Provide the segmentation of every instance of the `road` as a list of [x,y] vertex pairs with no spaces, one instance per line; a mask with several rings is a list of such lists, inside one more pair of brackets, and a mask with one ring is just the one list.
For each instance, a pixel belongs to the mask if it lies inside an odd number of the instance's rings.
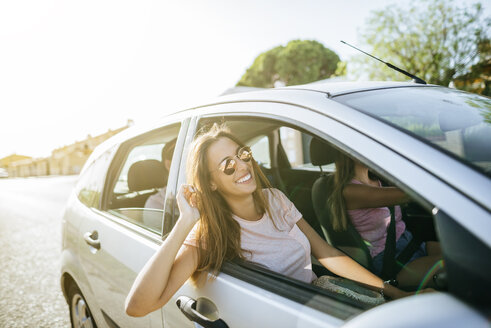
[[77,176],[63,176],[61,177],[52,177],[0,179],[0,327],[70,327],[70,322],[67,304],[61,292],[59,278],[61,243],[61,218],[65,203],[75,184]]

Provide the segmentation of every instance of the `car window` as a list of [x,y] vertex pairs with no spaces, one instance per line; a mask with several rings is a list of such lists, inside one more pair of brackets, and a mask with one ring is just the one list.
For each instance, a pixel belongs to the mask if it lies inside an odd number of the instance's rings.
[[261,135],[247,142],[247,144],[251,149],[254,155],[255,159],[260,166],[266,168],[271,168],[271,163],[269,147],[269,143],[268,136],[264,135]]
[[88,167],[83,170],[75,188],[75,192],[79,200],[84,204],[89,207],[99,208],[101,196],[108,164],[114,153],[116,147],[114,147],[104,153],[88,165]]
[[[311,135],[305,133],[290,127],[280,127],[279,131],[281,143],[291,168],[320,171],[320,166],[315,166],[311,163],[309,146],[312,139]],[[334,164],[321,166],[323,171],[334,171]]]
[[[322,231],[315,214],[312,199],[312,186],[316,179],[321,175],[320,168],[312,165],[310,158],[310,143],[312,136],[289,123],[264,119],[257,119],[234,117],[225,118],[221,117],[216,119],[217,122],[225,122],[230,129],[241,141],[251,147],[254,159],[259,163],[268,160],[270,164],[266,169],[264,164],[261,168],[273,187],[282,191],[301,213],[303,218],[323,237]],[[291,167],[280,167],[276,164],[281,161],[269,151],[280,146],[284,149],[274,153],[281,158],[285,153]],[[314,272],[319,276],[330,273],[318,263],[313,263]],[[201,131],[201,126],[211,126],[210,118],[200,121],[196,131]],[[348,304],[357,304],[362,308],[366,305],[352,299],[339,300]],[[258,275],[264,274],[261,266],[256,267],[252,266]],[[279,280],[276,289],[280,285],[281,275],[277,274]],[[324,293],[324,290],[319,288],[318,293]],[[332,172],[333,165],[329,163]],[[295,297],[291,295],[287,297]]]
[[108,201],[107,211],[113,215],[156,233],[160,233],[162,227],[167,181],[179,130],[181,124],[175,124],[133,139],[122,145],[120,153],[116,156],[114,164],[111,169],[116,173],[112,188],[109,189],[107,197]]
[[411,87],[368,91],[335,97],[334,99],[393,125],[449,153],[491,177],[491,99],[477,95],[446,88],[434,87]]
[[[259,151],[266,149],[265,145],[258,146],[258,142],[268,143],[267,150],[278,148],[278,152],[270,153],[271,166],[269,170],[264,170],[273,187],[281,190],[301,213],[304,220],[308,222],[321,237],[353,258],[361,264],[369,268],[373,265],[367,242],[353,227],[349,231],[337,232],[325,223],[331,221],[324,218],[322,213],[327,213],[325,208],[334,179],[335,166],[333,162],[337,155],[318,156],[325,151],[331,154],[333,147],[335,152],[340,152],[339,146],[334,146],[322,137],[311,135],[301,127],[297,127],[290,122],[283,123],[279,121],[257,119],[257,121],[250,118],[243,119],[231,117],[226,119],[220,118],[220,122],[224,121],[235,135],[246,144],[255,145]],[[439,241],[435,230],[433,216],[427,205],[422,205],[418,201],[410,200],[403,208],[403,216],[401,217],[407,228],[418,240],[431,241]],[[381,172],[375,168],[368,167],[371,179],[377,180],[384,185],[392,185],[398,177],[387,177]],[[313,269],[317,276],[330,275],[329,271],[322,267],[319,262],[313,261]],[[314,138],[322,144],[327,144],[330,148],[318,147],[311,147]],[[358,162],[364,163],[364,158],[356,158],[344,152],[344,155]],[[324,163],[321,174],[320,167],[312,165],[312,158],[318,163]],[[349,290],[358,292],[356,287],[347,285]],[[277,165],[286,160],[289,165]],[[268,131],[268,138],[265,137],[264,130]],[[350,144],[349,140],[344,140],[346,145]],[[257,157],[253,147],[253,157]],[[409,191],[413,196],[416,191]],[[443,284],[442,289],[448,288]],[[324,161],[325,157],[330,160]],[[401,213],[397,208],[396,212]]]
[[129,193],[128,180],[128,172],[131,166],[138,161],[142,161],[152,159],[160,161],[161,159],[161,153],[162,149],[165,144],[157,143],[158,144],[153,144],[137,146],[132,149],[129,154],[128,158],[123,167],[116,183],[113,193]]

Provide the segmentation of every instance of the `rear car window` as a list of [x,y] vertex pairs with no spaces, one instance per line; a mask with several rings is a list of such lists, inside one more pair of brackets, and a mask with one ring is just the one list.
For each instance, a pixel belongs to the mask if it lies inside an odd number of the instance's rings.
[[[310,143],[313,137],[310,135],[293,128],[284,126],[279,129],[280,140],[291,168],[295,169],[315,171],[320,171],[321,167],[313,165],[310,158]],[[322,165],[322,172],[333,172],[335,167],[334,163],[330,164]]]
[[79,200],[88,207],[95,208],[99,208],[102,191],[104,184],[108,165],[117,147],[114,147],[104,153],[93,161],[83,170],[75,188],[75,192]]
[[129,154],[128,158],[123,167],[117,181],[113,192],[121,194],[125,193],[129,193],[130,190],[128,184],[128,173],[131,166],[138,161],[142,161],[152,159],[160,161],[161,159],[161,150],[165,144],[161,143],[145,145],[138,146],[132,149]]
[[107,197],[108,202],[105,210],[116,217],[155,233],[161,232],[164,215],[164,205],[170,168],[177,139],[181,124],[174,124],[151,132],[128,141],[122,145],[121,150],[115,159],[111,169],[115,178],[111,187],[107,189]]
[[453,155],[491,178],[491,99],[474,94],[438,87],[410,87],[367,91],[337,96],[332,99],[340,102],[390,124],[427,142]]

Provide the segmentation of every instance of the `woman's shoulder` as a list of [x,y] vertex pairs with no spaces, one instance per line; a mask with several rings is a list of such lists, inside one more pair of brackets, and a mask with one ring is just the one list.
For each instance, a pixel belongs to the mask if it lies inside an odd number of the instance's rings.
[[283,192],[278,189],[274,188],[264,188],[262,189],[264,197],[268,206],[271,210],[275,211],[287,208],[289,207],[290,202],[287,197]]
[[273,188],[263,188],[262,191],[264,196],[270,201],[271,201],[275,199],[281,199],[279,200],[285,199],[287,198],[285,194],[281,191],[279,189]]
[[302,216],[293,203],[288,198],[283,192],[275,188],[264,188],[263,191],[268,204],[272,215],[277,218],[275,222],[283,227],[280,222],[284,222],[291,229],[292,227]]

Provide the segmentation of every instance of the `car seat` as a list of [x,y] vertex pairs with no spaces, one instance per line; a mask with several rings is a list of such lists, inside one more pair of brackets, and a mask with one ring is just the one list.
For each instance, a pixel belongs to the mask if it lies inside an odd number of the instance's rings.
[[141,191],[145,190],[161,188],[166,186],[167,176],[165,168],[162,162],[152,159],[148,159],[150,160],[145,160],[136,162],[132,164],[128,172],[128,187],[130,192]]
[[129,193],[130,194],[119,196],[118,206],[119,208],[126,207],[136,207],[143,208],[146,201],[149,196],[157,192],[159,188],[165,187],[167,183],[168,174],[162,162],[152,159],[134,162],[129,169],[127,178]]
[[333,163],[336,161],[339,151],[331,146],[327,143],[316,138],[312,138],[310,145],[310,156],[312,164],[321,167],[321,175],[314,183],[312,187],[312,201],[316,217],[320,225],[326,241],[331,245],[339,249],[345,253],[367,269],[372,270],[372,259],[365,242],[353,225],[349,221],[347,230],[343,231],[334,231],[332,224],[332,219],[329,207],[328,200],[333,189],[334,177],[333,173],[323,172],[321,166]]

